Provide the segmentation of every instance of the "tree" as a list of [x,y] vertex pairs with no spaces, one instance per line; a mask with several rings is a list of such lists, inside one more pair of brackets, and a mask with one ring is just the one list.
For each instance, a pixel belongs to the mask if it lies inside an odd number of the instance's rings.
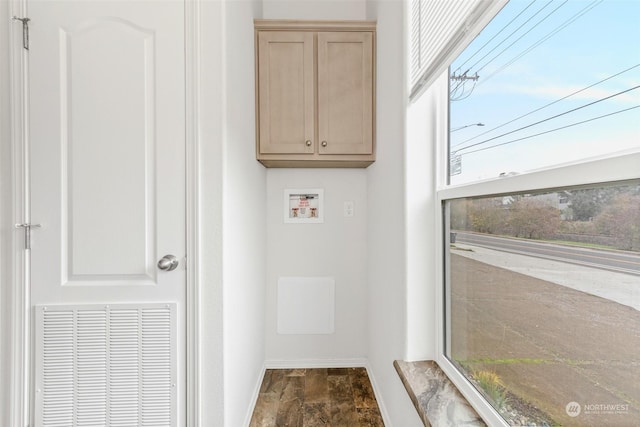
[[571,191],[570,200],[573,219],[577,221],[587,221],[596,216],[600,210],[600,206],[597,200],[596,190],[592,189],[575,190]]
[[635,195],[630,192],[624,194],[620,194],[614,198],[610,204],[603,208],[601,213],[595,218],[596,227],[600,233],[614,237],[618,248],[628,250],[640,250],[640,195]]
[[533,239],[553,236],[558,232],[561,222],[561,211],[550,205],[546,201],[528,197],[517,200],[511,205],[509,219],[509,225],[514,236]]
[[606,187],[572,190],[569,193],[569,199],[573,216],[573,220],[582,221],[588,221],[594,218],[609,204],[620,194],[638,194],[638,186],[606,186]]
[[500,232],[503,230],[505,221],[505,210],[502,205],[502,198],[488,198],[486,199],[481,199],[473,200],[473,202],[468,208],[468,220],[473,230],[482,233],[495,234]]
[[449,205],[450,217],[450,228],[453,230],[470,230],[471,228],[469,224],[468,211],[472,205],[472,201],[467,199],[452,200]]

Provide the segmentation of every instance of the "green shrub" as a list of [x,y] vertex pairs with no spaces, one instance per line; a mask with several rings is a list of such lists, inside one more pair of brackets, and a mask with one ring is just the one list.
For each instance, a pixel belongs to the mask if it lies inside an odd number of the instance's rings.
[[475,371],[472,376],[479,386],[486,394],[489,399],[493,402],[497,410],[503,410],[507,403],[507,393],[499,376],[494,372],[483,370],[479,371]]

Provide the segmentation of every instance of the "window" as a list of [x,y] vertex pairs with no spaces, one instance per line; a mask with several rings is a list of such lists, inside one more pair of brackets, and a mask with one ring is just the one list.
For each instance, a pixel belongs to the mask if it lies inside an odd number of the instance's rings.
[[443,160],[447,167],[440,178],[437,197],[442,207],[443,321],[440,364],[485,419],[495,425],[566,425],[633,426],[640,417],[640,312],[640,27],[640,3],[620,0],[543,2],[511,0],[450,65],[449,75],[448,134]]
[[[446,355],[510,424],[567,425],[578,414],[587,425],[631,426],[640,416],[640,408],[634,407],[640,391],[638,357],[640,345],[640,239],[640,180],[631,183],[498,196],[455,199],[446,202],[447,219],[453,236],[448,253],[450,341]],[[580,415],[571,407],[574,401],[585,408]]]
[[452,185],[519,173],[586,158],[637,148],[640,140],[640,13],[639,2],[619,0],[591,1],[535,2],[516,0],[509,3],[450,66],[450,178]]

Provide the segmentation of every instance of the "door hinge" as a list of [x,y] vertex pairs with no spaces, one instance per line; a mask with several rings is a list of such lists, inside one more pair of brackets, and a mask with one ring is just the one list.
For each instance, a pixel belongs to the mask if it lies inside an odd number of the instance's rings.
[[29,50],[29,24],[30,18],[21,18],[14,16],[11,18],[15,21],[21,21],[23,28],[23,47],[25,50]]
[[42,224],[40,224],[21,223],[23,224],[16,224],[15,227],[17,229],[23,229],[25,234],[25,250],[30,250],[31,248],[31,229],[34,228],[40,228]]

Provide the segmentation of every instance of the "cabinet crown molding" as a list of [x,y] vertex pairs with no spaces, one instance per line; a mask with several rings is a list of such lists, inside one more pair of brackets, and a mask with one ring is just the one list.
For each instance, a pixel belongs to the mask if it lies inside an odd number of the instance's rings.
[[369,31],[376,32],[377,21],[363,20],[300,20],[285,20],[263,19],[254,19],[254,26],[256,31],[352,31],[356,32]]

